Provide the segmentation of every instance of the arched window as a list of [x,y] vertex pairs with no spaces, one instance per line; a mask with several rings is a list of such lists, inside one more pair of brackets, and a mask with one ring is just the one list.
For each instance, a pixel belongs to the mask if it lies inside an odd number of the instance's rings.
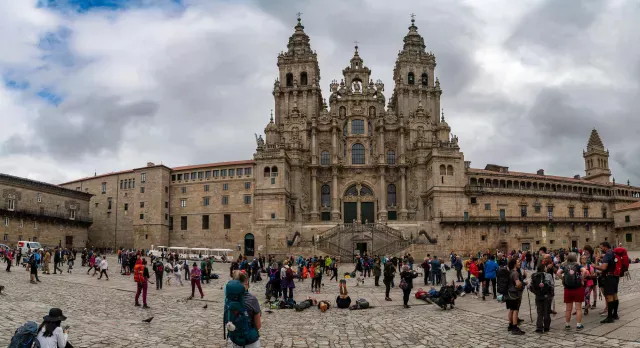
[[391,150],[390,149],[387,153],[387,164],[390,165],[394,165],[395,163],[395,151]]
[[352,146],[352,164],[365,164],[365,148],[362,144],[358,143],[357,143]]
[[321,188],[321,203],[322,207],[331,207],[331,199],[330,186],[328,185],[323,185]]
[[323,151],[321,154],[321,165],[330,165],[330,155],[328,151]]
[[422,85],[427,86],[428,86],[428,75],[425,71],[424,73],[422,73],[421,77],[421,81]]
[[440,175],[446,175],[446,169],[445,165],[440,165]]
[[360,196],[372,196],[373,194],[372,190],[368,187],[363,185],[360,191]]
[[270,177],[270,169],[269,167],[265,167],[264,170],[264,177]]
[[364,120],[355,119],[351,121],[351,134],[365,134],[364,127]]
[[345,193],[345,196],[356,196],[358,195],[358,191],[356,186],[354,185],[353,185],[349,187]]
[[286,76],[286,87],[293,87],[293,74],[291,73],[287,73]]
[[396,206],[396,186],[393,184],[389,184],[387,188],[387,202],[388,206]]
[[376,110],[374,106],[370,106],[369,109],[369,117],[375,117],[376,114]]
[[305,86],[306,86],[308,82],[307,81],[307,73],[305,72],[301,72],[300,75],[300,85]]
[[415,79],[414,74],[413,72],[409,72],[408,75],[408,84],[413,85],[415,84]]
[[273,166],[271,169],[271,176],[273,177],[277,177],[278,175],[278,168],[277,166]]
[[248,232],[245,236],[244,241],[245,245],[244,248],[244,255],[247,256],[254,256],[254,242],[255,242],[253,234],[249,233]]
[[453,168],[450,164],[448,167],[447,165],[447,175],[451,175],[452,177],[453,173]]

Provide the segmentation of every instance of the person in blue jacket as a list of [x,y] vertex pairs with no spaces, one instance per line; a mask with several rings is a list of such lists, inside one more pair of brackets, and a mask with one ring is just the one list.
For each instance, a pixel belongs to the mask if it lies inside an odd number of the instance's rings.
[[491,283],[492,287],[493,298],[495,299],[497,298],[496,289],[496,285],[497,271],[499,267],[496,261],[494,255],[490,255],[489,260],[485,263],[484,268],[484,274],[485,278],[483,290],[483,301],[486,295],[488,295],[489,283]]

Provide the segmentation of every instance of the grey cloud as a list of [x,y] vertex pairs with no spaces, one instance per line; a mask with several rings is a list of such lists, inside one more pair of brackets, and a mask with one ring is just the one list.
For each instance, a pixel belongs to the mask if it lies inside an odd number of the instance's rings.
[[2,146],[12,154],[24,152],[30,153],[39,152],[49,154],[60,160],[73,161],[84,155],[96,155],[104,152],[115,153],[121,145],[123,129],[128,125],[142,118],[151,118],[158,111],[158,106],[155,102],[141,101],[130,103],[123,103],[119,97],[94,97],[81,100],[64,102],[58,108],[48,107],[40,110],[38,118],[32,124],[33,137],[26,139],[12,137]]

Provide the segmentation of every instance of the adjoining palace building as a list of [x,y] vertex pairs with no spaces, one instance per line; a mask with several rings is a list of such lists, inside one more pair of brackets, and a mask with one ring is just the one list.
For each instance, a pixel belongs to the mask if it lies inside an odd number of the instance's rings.
[[93,194],[90,207],[93,224],[89,229],[89,237],[93,246],[148,248],[152,245],[192,247],[231,248],[247,255],[264,254],[296,255],[327,254],[349,257],[357,253],[388,254],[407,252],[420,256],[430,253],[447,254],[452,250],[465,253],[497,248],[506,249],[568,248],[608,241],[637,246],[636,222],[625,222],[625,207],[640,201],[640,188],[612,182],[608,164],[609,154],[595,129],[591,133],[584,154],[585,176],[563,177],[546,175],[543,170],[533,173],[512,172],[506,166],[488,165],[483,169],[471,168],[440,109],[441,85],[435,74],[436,60],[434,54],[425,50],[425,44],[413,21],[396,60],[393,74],[394,89],[390,100],[385,100],[383,81],[373,79],[371,70],[364,65],[357,48],[341,79],[331,81],[328,101],[323,98],[317,57],[299,20],[285,50],[277,57],[278,74],[273,87],[275,111],[265,129],[265,137],[256,136],[257,148],[252,160],[171,168],[150,163],[145,167],[72,181],[60,186]]
[[55,185],[12,176],[0,173],[0,192],[3,202],[0,206],[0,232],[3,236],[2,243],[15,249],[18,241],[37,241],[43,246],[51,247],[82,248],[89,243],[88,229],[92,221],[90,215],[89,203],[92,195],[86,192],[80,192]]

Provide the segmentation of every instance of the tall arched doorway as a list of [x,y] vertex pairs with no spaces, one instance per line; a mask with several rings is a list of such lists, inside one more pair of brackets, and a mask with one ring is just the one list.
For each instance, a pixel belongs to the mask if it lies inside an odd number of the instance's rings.
[[254,256],[254,238],[253,234],[249,233],[248,232],[245,236],[244,243],[244,255],[247,256]]
[[343,199],[343,211],[344,223],[352,223],[357,220],[361,223],[373,223],[375,220],[375,198],[372,190],[367,185],[355,184],[346,189]]

